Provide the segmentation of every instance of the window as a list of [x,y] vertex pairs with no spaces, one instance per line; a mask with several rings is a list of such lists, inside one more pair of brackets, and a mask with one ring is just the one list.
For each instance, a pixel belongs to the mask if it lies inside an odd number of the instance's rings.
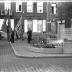
[[56,14],[56,3],[52,3],[51,6],[52,10],[52,14]]
[[37,20],[37,32],[42,32],[43,28],[43,21],[41,20]]
[[33,12],[33,2],[29,1],[28,3],[27,1],[27,12]]
[[24,20],[24,32],[27,32],[28,30],[29,27],[32,31],[33,29],[33,24],[32,20]]
[[55,22],[51,22],[51,31],[54,33],[56,33],[56,23]]
[[14,19],[10,19],[11,23],[11,27],[13,31],[14,29]]
[[33,20],[33,32],[37,32],[37,20]]
[[16,2],[16,12],[22,12],[22,2]]
[[2,28],[2,24],[3,26],[4,19],[0,19],[0,31]]
[[46,20],[43,20],[43,31],[46,31]]
[[39,32],[46,31],[46,20],[33,20],[33,32]]
[[5,10],[11,9],[11,3],[9,2],[5,2],[4,6]]
[[34,32],[39,32],[46,31],[46,20],[24,20],[24,32],[27,32],[29,27],[30,28],[32,28],[30,29]]
[[19,11],[21,11],[21,5],[19,5]]
[[9,2],[5,2],[4,5],[5,11],[5,15],[7,15],[9,9],[10,11],[11,9],[11,3]]
[[24,20],[24,32],[27,32],[27,20]]
[[33,25],[32,20],[28,20],[28,26],[27,27],[31,29],[32,31],[33,29]]
[[37,2],[37,12],[39,13],[43,13],[43,2]]

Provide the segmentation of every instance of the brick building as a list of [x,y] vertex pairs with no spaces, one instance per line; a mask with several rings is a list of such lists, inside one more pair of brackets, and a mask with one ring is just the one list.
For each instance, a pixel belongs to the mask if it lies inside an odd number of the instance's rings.
[[[52,2],[47,1],[49,2],[45,1],[22,1],[24,0],[20,1],[12,0],[10,1],[0,1],[0,19],[5,19],[8,8],[9,10],[9,17],[11,20],[11,25],[13,28],[14,29],[19,20],[21,15],[22,15],[23,19],[22,21],[24,33],[28,31],[26,30],[30,27],[31,28],[33,32],[39,33],[43,31],[44,31],[56,34],[60,36],[61,35],[65,37],[63,34],[65,33],[62,33],[66,31],[63,31],[67,28],[71,28],[71,17],[72,19],[71,14],[71,5],[72,3],[68,2],[56,2],[58,1],[54,2],[50,1]],[[67,11],[69,8],[69,12]]]
[[[24,32],[27,32],[28,27],[30,27],[31,28],[33,32],[37,32],[46,31],[46,27],[45,29],[46,23],[47,14],[46,11],[46,4],[48,3],[44,2],[45,3],[41,2],[40,3],[38,2],[39,3],[35,2],[19,2],[15,1],[17,2],[11,1],[13,2],[7,2],[3,3],[5,2],[0,2],[0,7],[1,13],[3,13],[3,10],[5,14],[0,14],[2,15],[0,16],[2,20],[5,16],[6,13],[5,11],[8,9],[10,9],[11,12],[9,13],[11,13],[10,16],[11,19],[14,19],[14,25],[16,25],[18,21],[18,19],[19,21],[21,14],[23,18]],[[6,5],[8,5],[7,9],[6,6]]]

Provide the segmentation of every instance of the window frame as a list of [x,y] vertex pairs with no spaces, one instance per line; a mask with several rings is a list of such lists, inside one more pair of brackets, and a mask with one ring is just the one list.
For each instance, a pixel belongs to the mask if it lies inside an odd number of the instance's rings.
[[56,3],[51,3],[51,8],[53,8],[53,10],[52,14],[57,14],[57,7]]
[[[31,28],[32,32],[33,30],[33,20],[32,19],[28,19],[27,22],[27,29],[30,28]],[[32,29],[31,27],[32,25]]]
[[[22,2],[16,2],[16,12],[22,12]],[[19,5],[21,5],[21,11],[19,11]]]
[[[27,3],[27,11],[28,13],[32,13],[33,11],[33,2],[29,3],[31,2],[29,0]],[[31,11],[29,11],[29,7],[31,7]]]
[[[43,24],[43,20],[37,20],[37,32],[41,32],[43,31]],[[41,21],[42,23],[42,24],[39,24],[38,21]],[[41,29],[39,28],[38,30],[38,27],[42,27]],[[42,31],[40,31],[40,30],[41,30]]]
[[[37,13],[43,13],[43,2],[37,2]],[[39,12],[39,8],[42,8],[42,12]],[[42,3],[42,5],[38,5],[41,4]]]
[[7,10],[9,9],[10,11],[11,7],[11,2],[4,2],[4,9]]

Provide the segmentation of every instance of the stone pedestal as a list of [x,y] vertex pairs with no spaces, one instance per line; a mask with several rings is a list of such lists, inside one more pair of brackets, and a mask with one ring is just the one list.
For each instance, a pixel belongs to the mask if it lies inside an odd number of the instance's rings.
[[57,33],[58,39],[64,39],[65,37],[65,24],[60,24],[62,23],[58,22],[58,26]]

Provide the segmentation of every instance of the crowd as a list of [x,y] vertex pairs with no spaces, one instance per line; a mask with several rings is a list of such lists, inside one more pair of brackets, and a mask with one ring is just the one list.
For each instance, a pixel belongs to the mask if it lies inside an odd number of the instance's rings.
[[[15,39],[14,40],[15,34],[14,30],[10,29],[9,28],[7,25],[7,38],[8,42],[10,42],[14,43]],[[28,43],[30,43],[32,39],[32,31],[29,27],[28,29],[27,34],[27,39]],[[16,33],[16,38],[19,39],[17,32]]]

